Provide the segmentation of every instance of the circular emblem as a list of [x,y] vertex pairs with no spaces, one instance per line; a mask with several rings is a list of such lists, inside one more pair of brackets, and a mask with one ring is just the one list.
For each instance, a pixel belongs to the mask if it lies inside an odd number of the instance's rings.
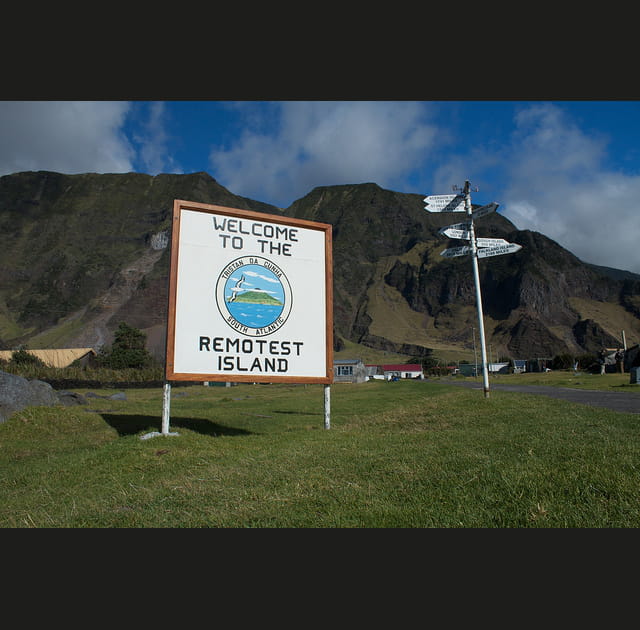
[[226,266],[217,279],[215,294],[217,306],[225,322],[236,331],[246,335],[258,337],[272,334],[284,324],[290,313],[292,305],[292,295],[290,285],[282,269],[268,259],[257,256],[248,256],[235,259]]

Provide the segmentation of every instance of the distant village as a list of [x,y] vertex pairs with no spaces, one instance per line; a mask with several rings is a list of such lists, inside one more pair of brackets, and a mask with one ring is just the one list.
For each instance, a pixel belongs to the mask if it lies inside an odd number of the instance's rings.
[[[361,359],[335,359],[334,363],[334,383],[344,382],[359,383],[371,380],[380,380],[391,381],[403,379],[423,379],[428,378],[421,364],[365,364]],[[640,364],[640,345],[637,344],[627,349],[615,348],[604,348],[601,359],[603,363],[600,372],[630,372],[633,366]],[[490,374],[499,374],[552,371],[553,358],[535,358],[526,360],[513,360],[506,362],[487,362],[487,369]],[[440,373],[453,376],[457,375],[474,377],[480,375],[482,370],[482,363],[460,363],[439,368]],[[585,371],[590,370],[593,366],[581,366],[576,362],[571,369]]]
[[[426,379],[428,374],[421,364],[414,363],[404,364],[366,364],[360,359],[337,359],[333,360],[334,383],[361,383],[371,380],[394,381],[405,379]],[[30,349],[26,351],[40,359],[47,367],[64,368],[74,364],[80,367],[95,367],[97,352],[92,348],[69,348],[67,349]],[[615,348],[604,348],[602,355],[603,366],[600,367],[601,372],[631,372],[634,367],[640,365],[640,344],[625,349]],[[526,360],[513,360],[506,362],[487,362],[487,369],[490,374],[501,374],[552,371],[553,358],[535,358]],[[475,377],[481,375],[482,363],[465,363],[461,362],[438,368],[439,375]],[[0,351],[0,363],[10,361],[14,351]],[[573,370],[588,371],[595,366],[573,364]],[[622,361],[619,360],[622,351]]]

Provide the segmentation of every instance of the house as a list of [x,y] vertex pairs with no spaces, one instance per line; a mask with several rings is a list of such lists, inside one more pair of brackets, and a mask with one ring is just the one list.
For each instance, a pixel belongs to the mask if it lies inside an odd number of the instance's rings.
[[548,371],[551,367],[553,362],[553,358],[534,358],[528,360],[526,364],[526,372],[543,372]]
[[[93,348],[69,348],[67,349],[26,349],[27,352],[41,360],[47,367],[62,368],[70,366],[74,361],[78,361],[81,367],[92,365],[97,354]],[[0,351],[0,361],[10,361],[14,352],[12,349],[8,351]]]
[[334,376],[334,382],[362,383],[368,381],[367,369],[361,359],[342,359],[340,360],[334,360],[333,364]]
[[417,378],[421,379],[424,378],[421,364],[389,364],[381,366],[385,379],[389,380],[393,378],[403,378],[408,379]]
[[[511,368],[509,362],[498,362],[494,363],[487,363],[487,372],[490,374],[506,374],[510,372]],[[465,364],[461,363],[459,366],[459,373],[465,376],[479,376],[482,372],[482,364],[478,363],[477,365],[471,364]],[[526,372],[527,368],[527,360],[513,360],[513,373],[519,373]]]
[[473,376],[473,377],[477,376],[482,372],[482,368],[481,364],[460,363],[458,367],[459,369],[459,374],[466,377]]

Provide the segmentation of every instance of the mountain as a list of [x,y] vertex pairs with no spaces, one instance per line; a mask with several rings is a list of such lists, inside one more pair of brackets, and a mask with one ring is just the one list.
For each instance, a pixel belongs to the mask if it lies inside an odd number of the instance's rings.
[[[106,174],[67,175],[41,171],[0,176],[0,349],[26,344],[30,347],[97,347],[110,342],[121,320],[147,333],[149,349],[162,358],[166,326],[171,213],[174,199],[184,199],[330,223],[333,227],[334,333],[336,350],[374,350],[412,357],[437,356],[452,360],[474,358],[474,345],[479,343],[474,281],[469,257],[445,258],[439,255],[444,247],[461,244],[438,235],[438,229],[457,221],[458,215],[425,213],[422,195],[385,190],[373,183],[317,187],[285,209],[232,194],[206,173],[182,175]],[[479,260],[486,339],[490,357],[534,358],[566,353],[576,356],[620,345],[623,330],[629,345],[640,341],[640,275],[586,264],[544,234],[519,229],[498,212],[475,221],[477,236],[505,239],[523,246],[519,252]]]
[[282,212],[273,206],[234,195],[204,172],[186,175],[98,174],[64,175],[39,170],[0,177],[0,346],[11,347],[26,343],[31,347],[98,347],[113,340],[113,333],[121,320],[145,331],[152,346],[163,345],[166,326],[171,215],[174,199],[185,199],[277,214]]
[[[469,257],[444,258],[439,255],[444,247],[461,244],[439,236],[438,229],[455,222],[458,215],[424,212],[423,196],[386,191],[373,183],[354,186],[318,187],[286,210],[293,216],[332,223],[334,238],[334,288],[336,332],[344,339],[393,352],[419,356],[427,349],[451,357],[473,351],[474,338],[479,341],[474,280]],[[519,230],[498,212],[475,221],[477,236],[504,239],[524,246],[518,253],[478,260],[487,342],[495,356],[509,356],[514,358],[551,357],[561,353],[577,355],[619,345],[622,329],[628,339],[640,340],[639,304],[640,276],[623,271],[624,281],[583,262],[552,240],[539,233]]]

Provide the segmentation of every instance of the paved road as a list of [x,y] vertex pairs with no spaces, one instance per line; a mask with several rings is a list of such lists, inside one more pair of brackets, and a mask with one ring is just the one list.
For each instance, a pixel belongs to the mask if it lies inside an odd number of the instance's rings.
[[[640,414],[640,384],[638,388],[638,393],[632,392],[616,392],[573,389],[569,388],[533,385],[513,385],[499,384],[489,382],[489,393],[493,390],[499,390],[535,394],[539,394],[572,402],[605,408],[620,412]],[[449,384],[469,387],[483,391],[482,382],[465,382],[453,381],[441,381]]]

